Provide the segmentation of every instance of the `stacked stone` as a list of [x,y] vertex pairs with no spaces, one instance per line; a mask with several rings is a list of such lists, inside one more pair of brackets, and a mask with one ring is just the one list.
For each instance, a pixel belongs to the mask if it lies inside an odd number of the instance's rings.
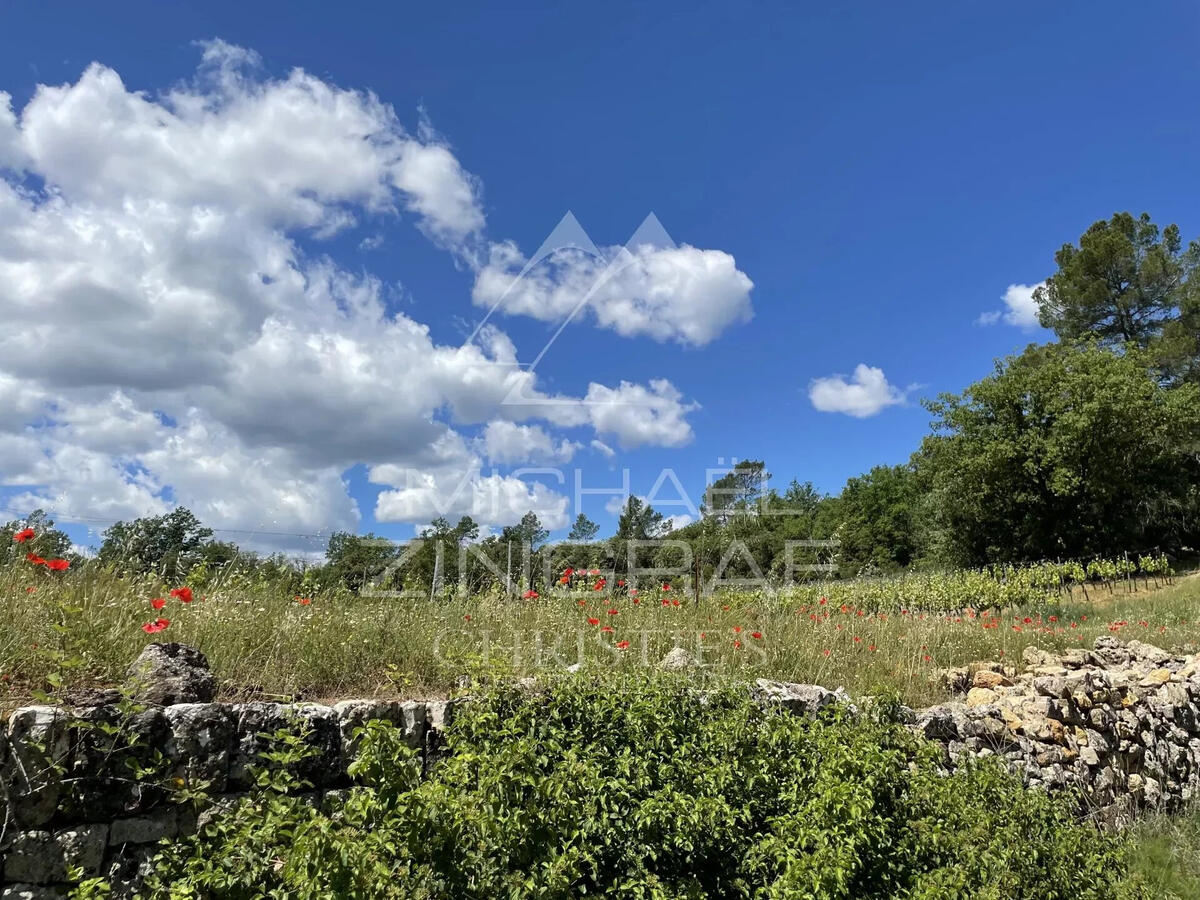
[[[250,787],[250,768],[266,746],[262,735],[302,725],[313,752],[296,773],[311,784],[314,803],[348,786],[347,768],[355,754],[354,731],[372,719],[396,724],[425,769],[435,760],[456,701],[349,700],[336,704],[214,703],[215,685],[202,654],[180,645],[152,645],[130,672],[143,707],[131,716],[110,704],[81,708],[34,706],[15,710],[0,733],[0,790],[5,800],[0,848],[0,899],[65,897],[69,870],[112,879],[118,896],[132,895],[160,839],[190,833],[229,806]],[[1106,826],[1121,825],[1142,808],[1172,808],[1192,798],[1200,787],[1200,658],[1175,656],[1147,644],[1104,636],[1090,650],[1073,649],[1057,657],[1029,647],[1024,656],[1025,672],[991,662],[940,672],[941,682],[964,697],[923,711],[901,710],[908,726],[944,748],[947,772],[973,757],[998,757],[1033,787],[1078,790],[1084,813]],[[855,711],[846,694],[821,687],[759,680],[751,690],[758,700],[798,715],[814,715],[836,703]],[[171,803],[163,789],[129,779],[125,758],[153,766],[157,752],[165,762],[167,778],[206,783],[215,805],[197,815]],[[96,725],[119,722],[132,739],[132,749],[114,761]],[[667,668],[683,670],[698,666],[676,654]],[[50,762],[61,777],[37,777]]]
[[[10,714],[7,730],[0,729],[0,790],[5,800],[0,848],[1,898],[37,900],[67,896],[69,870],[112,879],[119,896],[133,896],[160,839],[191,833],[250,788],[251,769],[259,752],[267,749],[262,734],[302,730],[315,753],[300,764],[296,774],[312,785],[313,799],[348,786],[347,768],[355,754],[355,730],[372,718],[395,724],[423,761],[432,757],[455,701],[350,700],[335,704],[211,703],[215,688],[202,655],[184,647],[193,657],[183,666],[178,645],[152,645],[149,651],[169,660],[175,674],[162,670],[158,677],[144,658],[134,665],[143,688],[141,710],[125,717],[112,705],[85,708],[25,707]],[[125,758],[153,766],[157,750],[166,766],[163,777],[187,784],[205,783],[215,805],[199,814],[171,802],[165,791],[130,780]],[[117,760],[97,746],[97,721],[120,722],[131,751]],[[60,774],[45,778],[48,763]]]
[[1102,636],[1091,649],[1069,649],[1060,658],[1031,647],[1024,652],[1025,673],[992,665],[942,672],[943,682],[967,687],[965,699],[920,711],[915,726],[927,737],[944,745],[948,769],[952,769],[968,757],[998,756],[1030,786],[1078,791],[1083,813],[1106,825],[1122,825],[1139,809],[1172,809],[1195,796],[1200,782],[1200,662],[1194,657],[1174,657],[1159,648],[1135,640],[1125,643],[1112,636]]

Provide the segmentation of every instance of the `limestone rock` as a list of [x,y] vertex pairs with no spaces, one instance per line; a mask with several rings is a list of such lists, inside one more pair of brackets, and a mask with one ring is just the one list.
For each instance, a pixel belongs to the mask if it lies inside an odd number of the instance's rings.
[[1022,652],[1022,660],[1027,669],[1032,669],[1047,666],[1055,666],[1059,664],[1059,660],[1057,656],[1040,648],[1031,645],[1024,648]]
[[39,883],[63,882],[68,880],[68,870],[76,867],[82,870],[85,877],[99,874],[104,855],[108,825],[80,825],[60,832],[32,831],[17,833],[8,851],[4,874],[8,881]]
[[1065,678],[1054,676],[1042,676],[1034,679],[1032,683],[1038,694],[1050,698],[1065,698],[1070,696],[1068,685]]
[[48,705],[18,708],[10,715],[7,739],[8,746],[0,776],[7,789],[8,801],[2,824],[7,827],[39,828],[51,820],[65,791],[55,772],[69,764],[71,717],[63,710]]
[[979,688],[984,688],[993,689],[1004,686],[1012,686],[1013,682],[1002,673],[989,670],[980,670],[974,673],[973,682],[973,686]]
[[220,792],[226,790],[233,748],[235,723],[229,705],[210,703],[173,704],[163,710],[171,733],[165,745],[165,755],[172,764],[172,776],[190,782],[209,782],[211,791]]
[[251,770],[260,764],[260,755],[271,748],[269,736],[280,731],[303,735],[307,745],[316,752],[296,765],[295,774],[315,787],[320,788],[345,778],[341,757],[342,735],[332,708],[316,704],[245,703],[232,705],[231,711],[236,723],[234,746],[230,762],[229,785],[235,789],[244,789],[251,785]]
[[110,827],[108,837],[108,846],[121,846],[127,844],[145,844],[157,842],[162,839],[176,836],[179,829],[179,811],[172,807],[143,816],[115,820]]
[[967,693],[966,704],[968,708],[977,707],[992,704],[998,700],[999,696],[994,690],[984,687],[974,687]]
[[949,693],[965,693],[971,685],[971,677],[970,670],[966,667],[950,667],[935,670],[930,676],[929,681],[938,686]]
[[681,647],[675,647],[667,653],[667,654],[660,663],[660,668],[670,671],[682,671],[691,669],[698,666],[698,662],[688,651]]
[[204,654],[192,647],[178,643],[152,643],[147,645],[128,670],[126,683],[135,698],[144,702],[164,706],[180,703],[206,703],[215,699],[217,684]]
[[1167,668],[1160,668],[1150,671],[1139,683],[1139,687],[1154,687],[1163,685],[1170,681],[1172,673]]
[[817,685],[797,684],[774,681],[759,678],[755,683],[752,694],[758,701],[776,704],[787,710],[795,713],[812,715],[839,701],[837,695],[832,691]]
[[1141,642],[1135,639],[1128,642],[1127,649],[1133,659],[1147,662],[1159,667],[1163,666],[1171,660],[1170,654],[1156,646]]

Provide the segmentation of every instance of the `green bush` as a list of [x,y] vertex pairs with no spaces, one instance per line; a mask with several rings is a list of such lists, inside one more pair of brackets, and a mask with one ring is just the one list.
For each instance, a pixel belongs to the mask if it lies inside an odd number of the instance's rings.
[[286,792],[296,786],[287,769],[304,753],[299,742],[282,742],[259,779],[259,790],[198,835],[169,845],[158,857],[152,895],[173,897],[422,898],[559,898],[587,896],[662,898],[1106,898],[1145,896],[1126,881],[1125,844],[1074,821],[1067,802],[1025,788],[995,765],[978,764],[949,777],[939,770],[939,752],[881,714],[854,719],[834,713],[818,721],[759,707],[737,686],[700,693],[683,681],[642,679],[621,683],[575,679],[553,684],[541,695],[508,688],[471,701],[449,728],[444,758],[421,780],[414,756],[390,725],[371,723],[352,773],[359,784],[337,803],[318,807]]

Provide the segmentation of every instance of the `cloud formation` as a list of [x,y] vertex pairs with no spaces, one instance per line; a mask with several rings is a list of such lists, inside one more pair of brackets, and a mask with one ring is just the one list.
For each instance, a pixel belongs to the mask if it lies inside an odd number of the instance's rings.
[[809,387],[809,399],[816,410],[823,412],[842,413],[857,418],[867,418],[877,414],[887,407],[904,403],[907,394],[889,383],[882,369],[859,363],[849,381],[844,375],[839,374],[813,379]]
[[[455,509],[469,509],[482,524],[507,524],[530,508],[544,508],[555,522],[567,500],[545,486],[485,471],[467,430],[481,426],[481,453],[495,461],[566,460],[581,444],[525,421],[610,435],[623,446],[678,446],[692,437],[685,413],[694,408],[671,383],[592,385],[584,397],[547,396],[504,332],[488,325],[465,347],[437,344],[426,325],[392,308],[390,287],[367,273],[347,270],[321,252],[321,241],[348,228],[400,217],[470,265],[487,244],[480,184],[425,122],[414,135],[373,93],[340,88],[299,69],[272,79],[254,52],[214,40],[202,45],[201,65],[190,79],[156,95],[127,88],[116,70],[94,63],[74,83],[41,87],[20,112],[0,93],[0,351],[0,487],[15,491],[9,506],[53,508],[61,519],[115,519],[157,513],[181,502],[217,528],[306,532],[356,527],[360,512],[346,487],[346,470],[362,463],[384,487],[374,511],[381,520],[429,521],[433,488],[467,482]],[[424,489],[397,474],[409,470],[428,474]],[[702,256],[719,273],[733,263]]]
[[1005,305],[1004,309],[982,313],[976,322],[980,325],[993,325],[1001,322],[1028,330],[1039,327],[1038,314],[1038,306],[1033,297],[1034,291],[1046,283],[1042,282],[1034,285],[1012,284],[1008,286],[1002,298]]
[[582,249],[561,249],[526,270],[530,262],[512,242],[493,244],[486,264],[478,271],[472,295],[476,306],[497,309],[507,315],[522,315],[549,322],[560,322],[576,311],[624,337],[645,336],[660,342],[673,341],[684,345],[705,346],[733,325],[749,321],[753,314],[750,293],[754,283],[737,268],[734,258],[721,250],[703,250],[687,245],[662,247],[646,243],[632,249],[610,248],[602,258]]

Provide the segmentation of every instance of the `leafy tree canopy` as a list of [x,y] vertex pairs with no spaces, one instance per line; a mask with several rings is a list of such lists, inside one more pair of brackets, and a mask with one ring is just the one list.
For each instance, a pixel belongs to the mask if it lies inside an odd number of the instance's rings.
[[387,567],[399,557],[402,551],[396,544],[372,533],[360,536],[347,532],[340,531],[332,534],[326,551],[326,575],[342,582],[346,587],[355,592],[360,591],[366,584],[382,575]]
[[1199,468],[1196,450],[1200,436],[1200,388],[1192,384],[1169,390],[1148,370],[1142,353],[1114,354],[1092,343],[1031,346],[1022,354],[998,363],[995,373],[957,395],[948,394],[926,405],[935,416],[935,434],[925,440],[917,462],[931,486],[938,548],[946,560],[966,564],[1108,554],[1193,540],[1197,534]]
[[156,573],[169,580],[183,577],[201,558],[203,548],[213,532],[202,524],[191,511],[182,506],[164,515],[141,518],[128,522],[117,522],[104,532],[98,558],[101,563],[135,574]]
[[1034,294],[1042,326],[1053,329],[1061,340],[1070,341],[1094,334],[1104,345],[1127,345],[1144,347],[1159,336],[1167,324],[1176,319],[1190,280],[1200,262],[1200,242],[1183,247],[1178,226],[1170,225],[1160,231],[1146,213],[1137,218],[1124,211],[1093,224],[1079,239],[1079,245],[1067,243],[1055,254],[1058,270]]
[[586,543],[594,540],[599,530],[599,526],[591,520],[584,513],[579,513],[572,527],[568,536],[568,541]]
[[549,539],[549,531],[542,526],[538,517],[532,510],[525,514],[517,525],[504,527],[501,534],[501,541],[512,541],[523,545],[528,544],[535,550]]

